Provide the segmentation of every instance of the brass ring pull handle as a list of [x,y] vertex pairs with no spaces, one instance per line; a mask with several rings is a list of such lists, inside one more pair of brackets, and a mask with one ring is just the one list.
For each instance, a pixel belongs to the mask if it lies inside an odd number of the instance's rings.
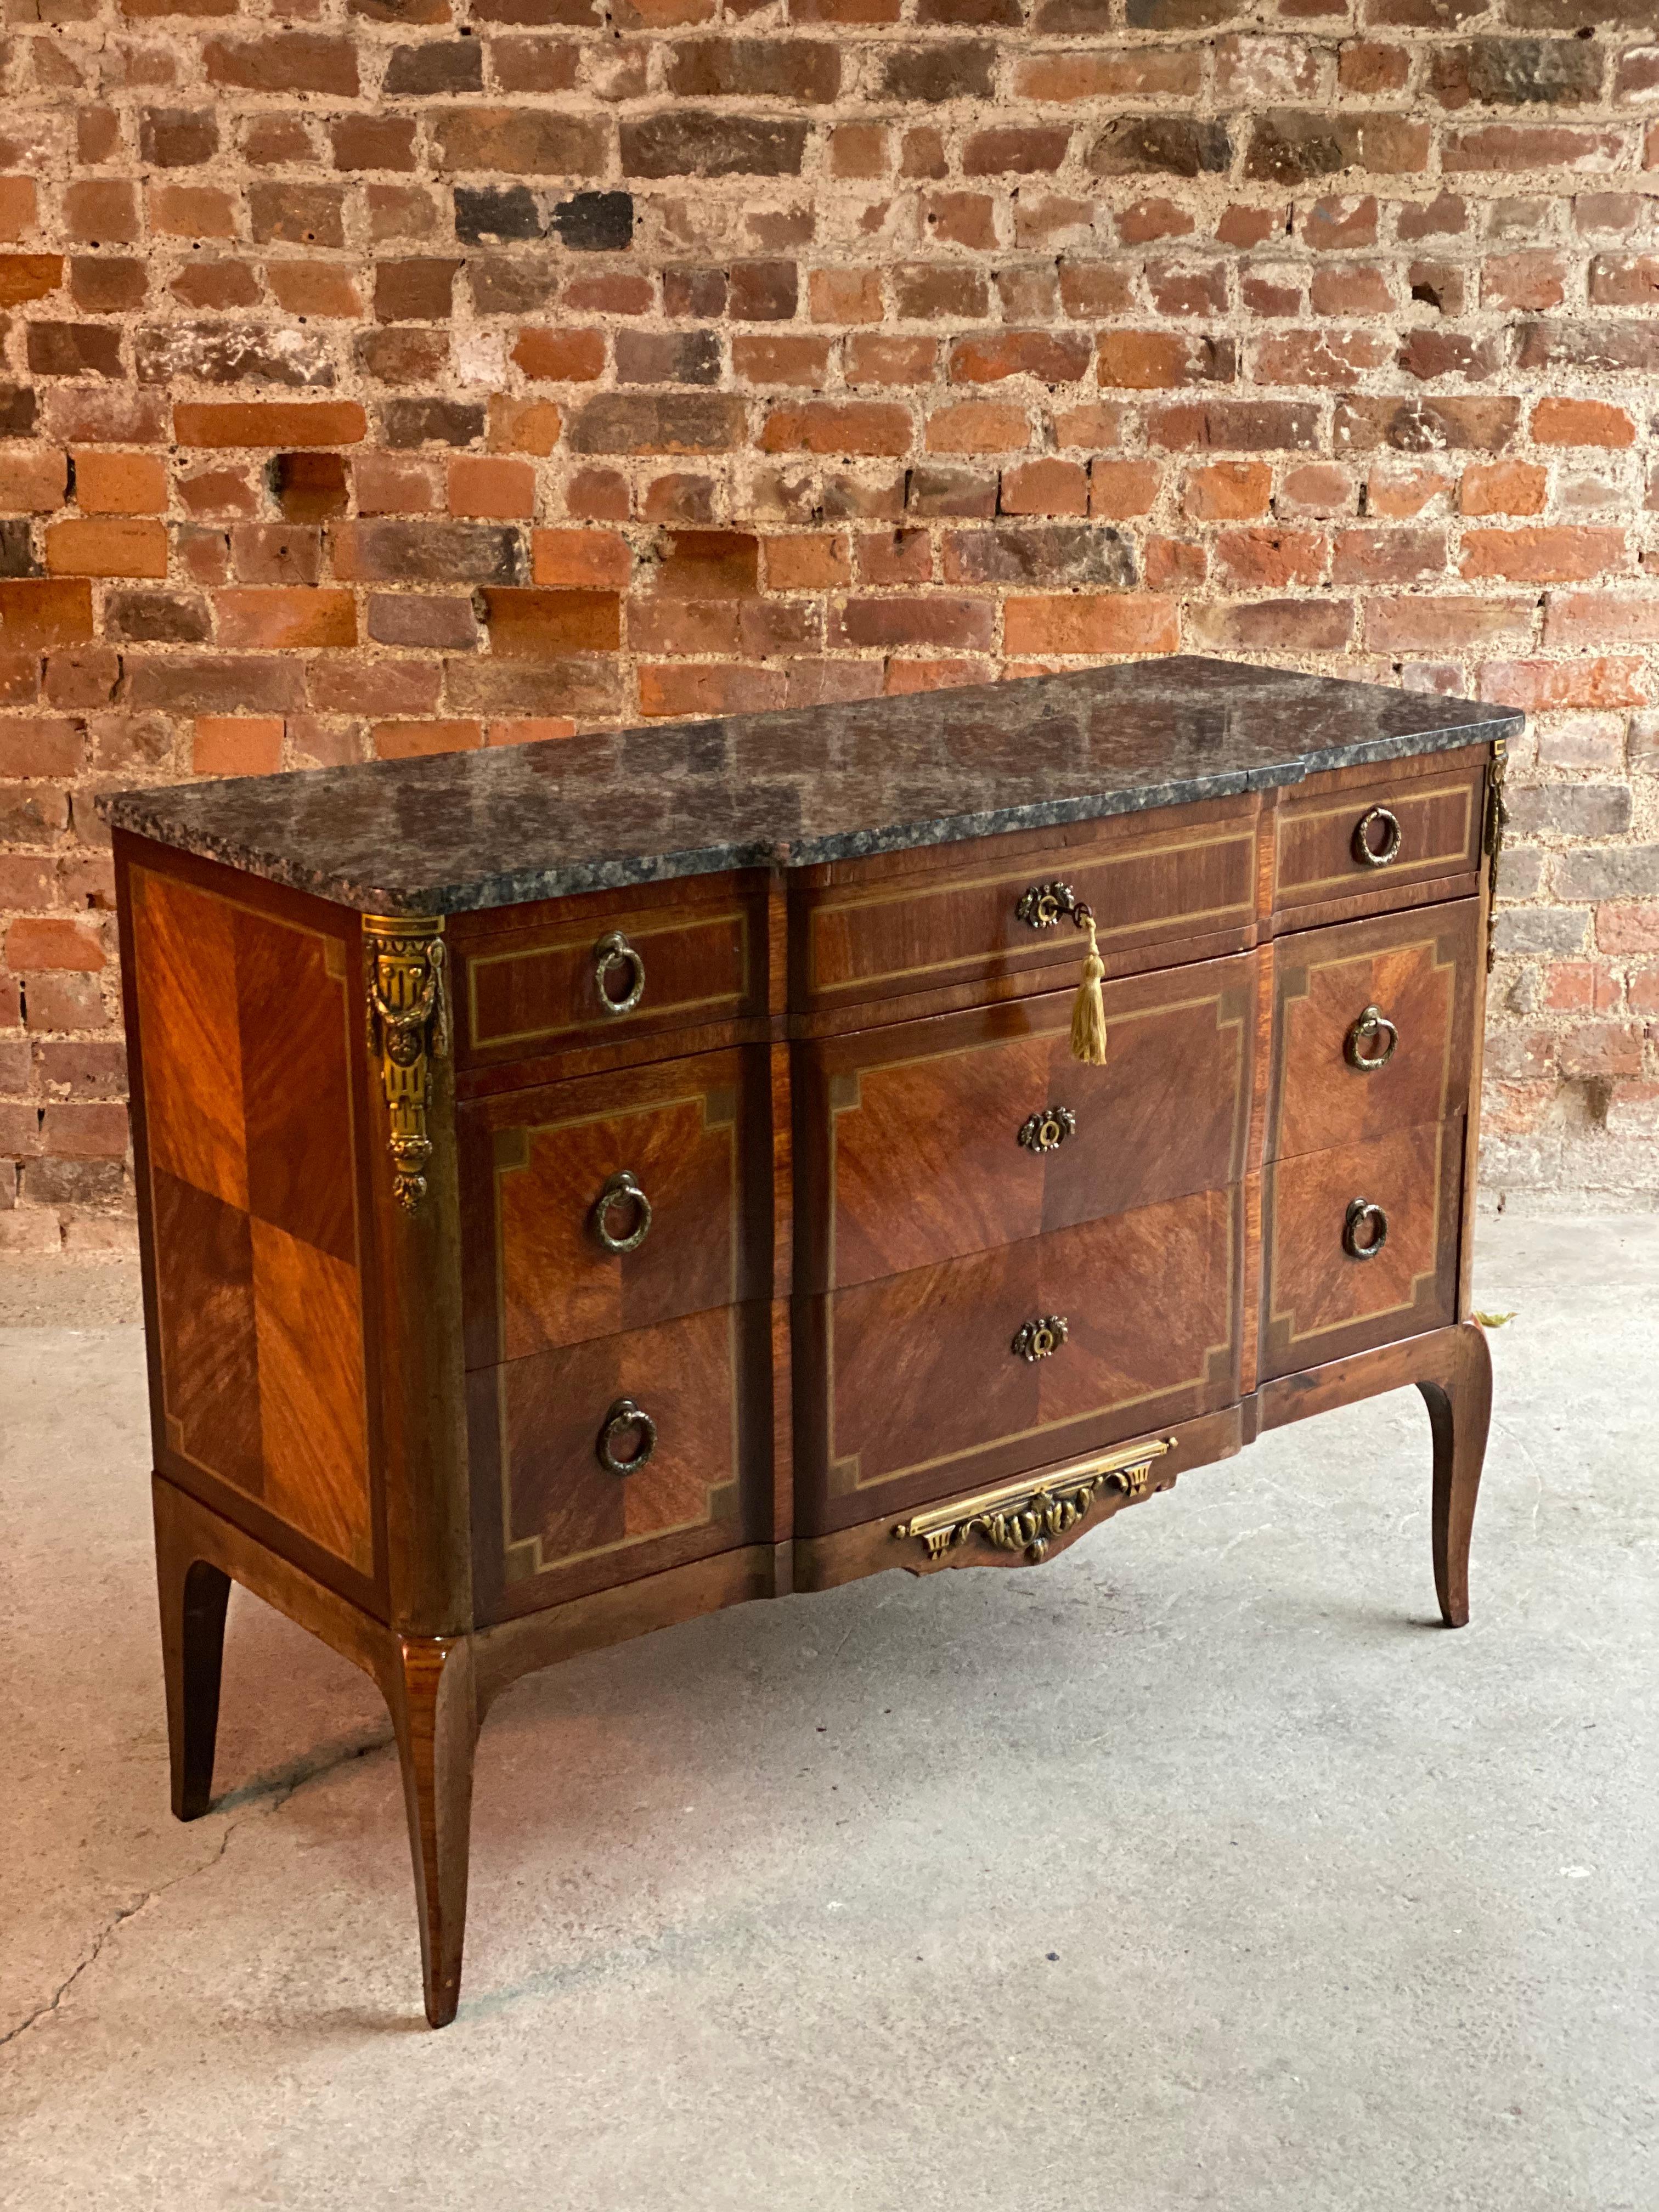
[[[631,1171],[623,1170],[611,1176],[605,1184],[589,1217],[597,1240],[606,1251],[617,1256],[635,1250],[642,1244],[652,1226],[653,1211],[649,1200]],[[635,1212],[635,1225],[628,1234],[620,1237],[613,1234],[606,1218],[613,1207],[631,1203]]]
[[1064,1316],[1052,1315],[1035,1318],[1024,1325],[1012,1340],[1011,1351],[1028,1362],[1034,1362],[1051,1356],[1068,1338],[1068,1322]]
[[[1387,1215],[1380,1205],[1357,1197],[1348,1204],[1342,1236],[1343,1249],[1352,1258],[1365,1261],[1377,1255],[1387,1241],[1389,1225]],[[1367,1242],[1360,1242],[1360,1232],[1368,1226],[1371,1232]]]
[[[1401,852],[1402,834],[1398,817],[1386,806],[1371,806],[1360,817],[1352,832],[1352,850],[1356,860],[1366,866],[1382,867],[1396,860]],[[1382,845],[1372,844],[1372,830],[1380,828],[1383,834]]]
[[1018,1131],[1018,1141],[1024,1147],[1039,1155],[1056,1149],[1075,1133],[1077,1125],[1074,1113],[1062,1106],[1052,1106],[1030,1116]]
[[[1346,1032],[1344,1050],[1348,1065],[1361,1072],[1373,1072],[1387,1065],[1398,1044],[1398,1030],[1374,1003],[1364,1007]],[[1368,1053],[1364,1047],[1375,1039],[1376,1048]]]
[[1034,929],[1047,929],[1055,927],[1063,917],[1076,915],[1079,905],[1073,888],[1062,880],[1030,885],[1021,896],[1016,906],[1016,919]]
[[[612,1406],[597,1439],[596,1452],[600,1464],[608,1473],[624,1477],[643,1468],[653,1455],[657,1437],[656,1426],[651,1417],[631,1399],[623,1398]],[[630,1431],[637,1437],[637,1448],[627,1460],[616,1457],[612,1441]]]
[[[631,1012],[641,1003],[645,989],[646,977],[645,964],[640,953],[619,931],[603,937],[593,948],[595,983],[601,1006],[608,1014],[621,1016]],[[612,997],[608,980],[613,969],[622,966],[631,978],[625,996]]]

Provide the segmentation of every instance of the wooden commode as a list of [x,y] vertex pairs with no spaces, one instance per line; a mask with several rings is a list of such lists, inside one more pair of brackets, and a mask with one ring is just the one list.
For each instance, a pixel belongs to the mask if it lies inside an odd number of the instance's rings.
[[[113,799],[149,1342],[158,1561],[176,1814],[208,1807],[228,1577],[242,1583],[371,1673],[392,1709],[405,1785],[431,2021],[453,2017],[460,1978],[473,1748],[490,1698],[526,1669],[742,1600],[830,1587],[883,1569],[1031,1565],[1272,1425],[1412,1382],[1433,1425],[1433,1571],[1446,1623],[1467,1619],[1467,1552],[1489,1414],[1490,1364],[1468,1291],[1481,1025],[1509,711],[1194,659],[1176,659],[983,688],[280,777],[126,793]],[[1068,1042],[1088,910],[1103,963],[1104,1064],[1080,1065]]]

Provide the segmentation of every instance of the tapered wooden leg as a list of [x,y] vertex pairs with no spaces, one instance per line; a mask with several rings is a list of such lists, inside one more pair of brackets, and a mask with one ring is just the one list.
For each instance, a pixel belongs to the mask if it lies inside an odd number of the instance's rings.
[[473,1765],[479,1719],[470,1638],[399,1638],[386,1687],[400,1755],[421,1930],[426,2014],[433,2027],[453,2021],[459,2003],[466,1903]]
[[172,1810],[180,1820],[191,1820],[209,1810],[221,1688],[223,1641],[230,1578],[220,1567],[198,1556],[175,1508],[178,1493],[159,1480],[153,1484],[158,1589],[170,1757]]
[[1484,1330],[1475,1322],[1443,1333],[1447,1352],[1443,1374],[1418,1382],[1428,1409],[1433,1435],[1432,1545],[1435,1580],[1443,1619],[1449,1626],[1460,1627],[1468,1621],[1468,1568],[1470,1538],[1488,1432],[1492,1397],[1492,1360]]

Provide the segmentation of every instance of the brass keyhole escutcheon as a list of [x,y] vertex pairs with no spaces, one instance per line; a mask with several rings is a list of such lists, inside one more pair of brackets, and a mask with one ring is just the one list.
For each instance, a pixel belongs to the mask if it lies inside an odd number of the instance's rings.
[[1374,1003],[1364,1007],[1347,1030],[1345,1041],[1345,1056],[1349,1065],[1360,1072],[1373,1072],[1387,1065],[1398,1045],[1398,1030]]
[[[608,1253],[618,1255],[634,1251],[642,1244],[653,1224],[653,1208],[644,1191],[631,1172],[624,1170],[609,1177],[591,1212],[590,1219],[597,1240]],[[612,1209],[629,1206],[635,1210],[632,1229],[620,1237],[613,1232],[608,1218]]]
[[[597,1440],[596,1453],[602,1468],[614,1474],[623,1477],[641,1469],[653,1455],[657,1437],[656,1425],[650,1416],[630,1398],[623,1398],[612,1405]],[[614,1444],[630,1434],[636,1439],[636,1447],[630,1455],[619,1459],[614,1449]]]
[[[1362,866],[1382,867],[1397,860],[1401,848],[1402,831],[1398,817],[1386,806],[1376,805],[1367,809],[1356,823],[1351,844],[1353,856]],[[1373,831],[1382,831],[1382,842],[1373,843]]]
[[1076,1132],[1076,1117],[1071,1110],[1062,1106],[1052,1106],[1029,1116],[1018,1133],[1018,1140],[1021,1146],[1035,1153],[1047,1153],[1056,1149]]
[[1355,1197],[1347,1206],[1342,1237],[1343,1249],[1352,1258],[1361,1261],[1371,1260],[1383,1249],[1389,1232],[1388,1217],[1382,1207],[1374,1202]]
[[[602,1007],[609,1014],[619,1016],[632,1012],[642,1000],[647,978],[642,956],[619,931],[603,937],[593,948],[595,985]],[[610,978],[619,966],[627,976],[627,987],[622,996],[613,995]]]
[[1052,1356],[1068,1337],[1068,1322],[1064,1316],[1052,1315],[1035,1318],[1024,1325],[1012,1340],[1011,1351],[1028,1362],[1034,1362]]
[[1063,917],[1076,914],[1079,903],[1073,888],[1061,880],[1031,885],[1021,896],[1016,907],[1017,920],[1035,929],[1054,928]]

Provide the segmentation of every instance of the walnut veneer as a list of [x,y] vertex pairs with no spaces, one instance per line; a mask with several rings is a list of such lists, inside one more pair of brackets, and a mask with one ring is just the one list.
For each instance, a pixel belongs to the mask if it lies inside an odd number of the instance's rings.
[[[431,2021],[447,2021],[459,2000],[473,1744],[491,1696],[526,1668],[727,1604],[882,1571],[1031,1563],[1281,1422],[1411,1381],[1432,1415],[1434,1574],[1445,1621],[1465,1620],[1468,1542],[1486,1430],[1490,1367],[1468,1303],[1476,1097],[1501,737],[1163,807],[806,866],[746,866],[548,899],[381,920],[122,829],[117,834],[155,1430],[155,1501],[176,1812],[208,1803],[228,1577],[239,1578],[369,1670],[388,1698],[404,1766]],[[1106,1065],[1077,1065],[1067,1042],[1082,942],[1068,923],[1035,927],[1024,895],[1058,884],[1093,907],[1105,969]]]

